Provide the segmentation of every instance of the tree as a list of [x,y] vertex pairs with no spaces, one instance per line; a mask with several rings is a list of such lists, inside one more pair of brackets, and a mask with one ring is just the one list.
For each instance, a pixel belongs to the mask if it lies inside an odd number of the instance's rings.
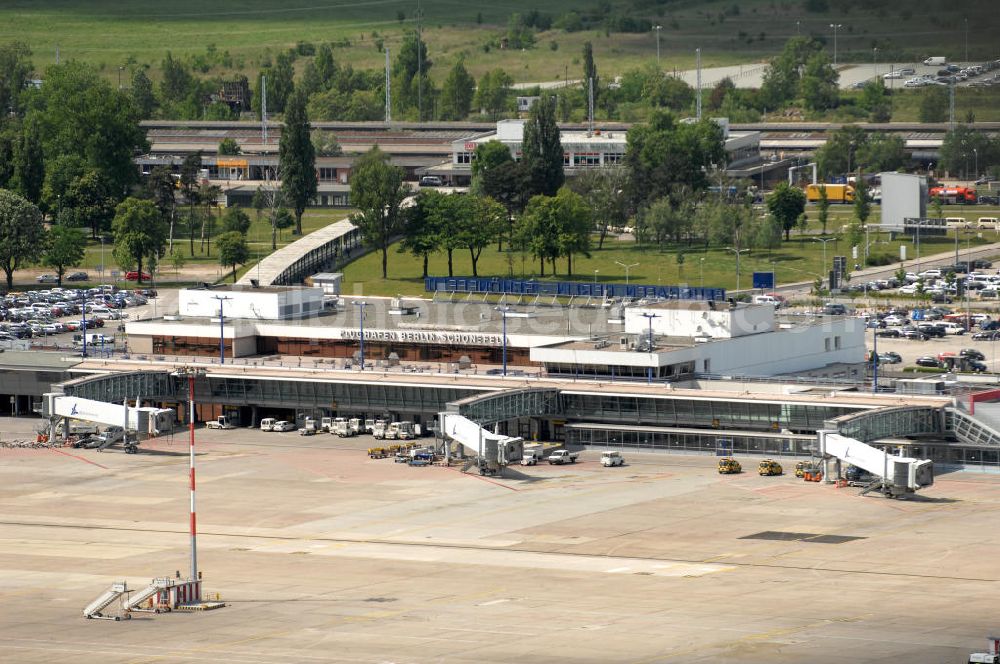
[[247,263],[250,258],[250,252],[244,234],[237,231],[229,231],[219,236],[216,240],[216,244],[218,251],[220,265],[227,266],[232,266],[232,275],[233,283],[236,283],[236,278],[237,266]]
[[513,83],[513,78],[502,69],[497,68],[483,75],[479,82],[475,95],[475,103],[480,110],[488,113],[493,121],[497,120],[501,112],[505,110]]
[[22,126],[21,136],[14,149],[14,161],[12,183],[16,191],[30,202],[36,205],[40,203],[45,174],[42,149],[37,123],[31,122],[25,122]]
[[164,166],[156,166],[144,182],[146,197],[152,200],[163,218],[169,225],[167,254],[172,254],[176,213],[175,181],[170,169]]
[[545,275],[545,260],[551,261],[553,275],[556,273],[556,259],[561,256],[567,256],[567,273],[572,274],[572,256],[578,253],[588,254],[592,219],[586,204],[581,196],[564,187],[553,197],[538,195],[531,199],[518,223],[518,238],[522,246],[540,260],[541,276]]
[[724,166],[726,156],[721,129],[717,123],[707,119],[694,123],[680,123],[668,112],[654,111],[647,124],[633,126],[628,132],[625,162],[630,171],[630,195],[635,207],[678,189],[685,188],[695,193],[708,187],[707,171]]
[[856,167],[871,172],[894,171],[904,166],[909,160],[905,147],[905,143],[903,137],[899,135],[888,135],[879,133],[868,136],[866,141],[856,151]]
[[819,172],[822,177],[847,173],[858,166],[857,152],[869,142],[865,131],[857,125],[845,125],[831,134],[824,145],[816,151],[816,159]]
[[725,77],[716,84],[710,94],[707,107],[711,110],[718,110],[722,107],[728,95],[737,89],[731,78]]
[[771,108],[777,108],[792,100],[799,91],[800,75],[811,56],[816,53],[822,52],[823,44],[811,38],[795,37],[787,41],[781,54],[772,60],[764,74],[763,81],[760,91],[760,99],[764,106]]
[[582,84],[586,100],[588,98],[591,80],[593,85],[594,104],[595,108],[598,102],[599,80],[596,65],[594,61],[592,43],[588,41],[583,44],[583,77]]
[[947,119],[948,103],[949,105],[948,94],[945,88],[936,86],[931,86],[922,93],[918,114],[919,121],[923,123],[936,123],[943,122]]
[[301,217],[308,203],[316,196],[318,189],[318,182],[315,165],[315,151],[311,140],[309,119],[306,110],[306,98],[304,92],[294,93],[289,103],[279,144],[279,161],[281,173],[281,188],[285,201],[292,206],[295,217],[295,234],[302,235]]
[[320,130],[318,131],[312,131],[311,138],[315,155],[321,157],[341,156],[342,149],[338,142],[335,134],[330,131]]
[[769,213],[781,226],[785,233],[786,242],[790,237],[790,231],[795,225],[799,216],[805,211],[806,197],[803,191],[795,187],[790,186],[787,182],[780,182],[766,199],[766,203]]
[[132,74],[130,88],[130,94],[134,105],[141,119],[147,119],[151,117],[156,106],[156,101],[153,89],[153,84],[142,67],[137,67]]
[[[430,81],[428,73],[433,63],[427,56],[427,45],[414,30],[410,30],[405,33],[391,72],[392,101],[395,112],[402,117],[417,108],[421,95],[425,101],[430,101]],[[422,121],[418,114],[417,120]]]
[[272,227],[274,232],[278,232],[294,226],[294,217],[288,209],[283,207],[278,207],[273,214]]
[[138,171],[133,160],[134,156],[149,149],[144,130],[139,125],[140,115],[128,93],[115,89],[91,67],[76,61],[71,61],[65,64],[49,66],[46,73],[45,84],[32,97],[32,108],[28,118],[37,121],[44,154],[49,155],[76,154],[83,158],[91,168],[96,169],[109,184],[109,193],[118,202],[131,185],[138,181]]
[[500,141],[494,139],[477,145],[475,149],[474,156],[471,166],[473,178],[484,178],[489,172],[503,164],[512,162],[513,158],[510,153],[510,149]]
[[73,181],[83,175],[87,170],[85,161],[78,155],[71,154],[57,156],[47,162],[44,183],[42,189],[42,209],[47,210],[50,215],[53,214],[58,222],[63,202]]
[[155,206],[151,201],[129,197],[117,206],[112,224],[114,239],[114,256],[120,266],[129,268],[134,266],[138,273],[138,283],[141,284],[144,264],[155,261],[165,248],[168,230],[166,223]]
[[[1000,162],[1000,141],[990,139],[988,135],[965,125],[959,125],[946,133],[940,151],[940,166],[952,173],[969,173],[970,169],[975,169],[977,160],[981,171],[989,171],[989,165]],[[979,173],[975,173],[973,177],[978,177]]]
[[91,169],[72,181],[61,201],[60,223],[73,227],[85,227],[91,229],[91,236],[96,239],[100,234],[108,229],[114,213],[116,199],[110,193],[110,185],[106,177],[97,170]]
[[268,87],[268,112],[283,113],[294,89],[294,72],[290,55],[283,51],[275,57],[275,65],[267,79]]
[[435,212],[437,207],[441,205],[440,201],[445,195],[434,189],[423,189],[415,197],[413,205],[406,209],[404,213],[403,239],[399,247],[399,252],[407,252],[422,258],[422,275],[425,279],[428,275],[428,266],[429,254],[436,251],[440,248],[440,236],[435,223]]
[[41,213],[38,208],[16,193],[0,189],[0,266],[5,272],[8,291],[13,289],[13,272],[40,259],[44,250],[45,232]]
[[855,216],[862,226],[866,224],[871,212],[871,202],[869,198],[867,185],[859,173],[855,186],[855,191],[854,210]]
[[811,54],[805,64],[799,86],[799,94],[802,98],[806,107],[811,110],[824,110],[836,107],[839,99],[839,93],[837,83],[839,77],[824,52],[819,52]]
[[56,271],[57,283],[61,286],[63,275],[68,267],[76,267],[83,261],[85,254],[85,247],[86,241],[84,235],[77,229],[57,225],[52,227],[48,235],[43,263]]
[[382,252],[382,277],[387,279],[387,254],[390,241],[401,229],[400,206],[407,193],[402,170],[390,164],[388,156],[375,146],[356,161],[352,170],[350,198],[352,205],[359,211],[350,218],[360,228],[365,243]]
[[241,153],[240,147],[236,140],[230,137],[226,137],[220,142],[217,149],[217,154],[220,156],[235,156]]
[[30,59],[32,53],[27,44],[15,41],[0,46],[0,109],[4,109],[1,115],[9,114],[16,116],[21,115],[23,108],[25,95],[28,88],[28,82],[34,68]]
[[818,214],[818,219],[821,225],[823,237],[827,234],[827,227],[829,216],[830,203],[826,186],[821,184],[819,187],[819,199],[817,204]]
[[533,193],[554,196],[564,182],[565,178],[563,167],[563,149],[560,139],[560,133],[555,118],[555,107],[554,98],[544,94],[532,107],[529,119],[525,124],[522,145],[522,162],[527,173]]
[[223,216],[222,223],[223,231],[227,233],[236,232],[245,236],[249,230],[251,223],[249,216],[238,206],[233,206],[227,208]]
[[500,204],[489,197],[466,196],[460,196],[460,216],[458,238],[458,242],[469,250],[473,276],[478,276],[478,261],[484,248],[496,240],[504,230],[507,220],[506,209]]
[[181,251],[173,251],[169,253],[168,259],[175,272],[175,278],[179,277],[179,272],[186,264],[187,260]]
[[160,92],[163,99],[170,102],[182,102],[188,97],[195,81],[187,68],[182,62],[173,58],[169,50],[161,64],[162,79],[160,85]]
[[181,164],[179,182],[183,195],[188,205],[188,212],[187,221],[189,233],[189,243],[190,255],[194,257],[195,217],[195,208],[200,202],[200,172],[202,167],[201,151],[187,155]]
[[861,95],[858,101],[859,106],[869,112],[869,120],[872,122],[888,122],[891,118],[891,105],[889,101],[888,94],[882,79],[876,78],[875,80],[869,81],[863,86]]
[[450,71],[442,86],[440,98],[440,105],[441,109],[440,120],[463,120],[469,115],[475,90],[475,81],[465,68],[463,61],[459,60]]
[[587,204],[599,235],[598,249],[602,248],[610,227],[620,227],[625,225],[629,210],[627,196],[629,171],[620,165],[601,168],[589,169],[571,181],[570,186],[583,197]]

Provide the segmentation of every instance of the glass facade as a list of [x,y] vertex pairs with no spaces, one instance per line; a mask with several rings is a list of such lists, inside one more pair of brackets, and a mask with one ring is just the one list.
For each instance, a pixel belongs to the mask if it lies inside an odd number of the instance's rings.
[[752,434],[689,430],[624,429],[576,424],[565,426],[566,442],[570,444],[599,447],[605,449],[700,453],[709,453],[722,455],[745,454],[768,456],[810,456],[816,449],[816,436],[802,436],[779,434]]

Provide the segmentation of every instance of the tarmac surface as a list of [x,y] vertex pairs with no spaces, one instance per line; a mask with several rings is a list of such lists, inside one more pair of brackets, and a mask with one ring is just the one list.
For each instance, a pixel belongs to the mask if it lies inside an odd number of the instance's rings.
[[[6,661],[199,662],[763,662],[964,662],[997,627],[1000,476],[952,472],[909,500],[890,500],[793,478],[756,476],[756,459],[745,458],[743,475],[719,476],[712,457],[626,454],[627,466],[602,469],[596,452],[584,452],[578,465],[511,468],[499,479],[462,474],[457,468],[415,467],[366,457],[369,438],[197,430],[199,558],[206,594],[218,593],[227,608],[203,613],[137,614],[128,622],[87,621],[81,609],[117,579],[141,589],[151,578],[189,570],[187,438],[185,431],[144,443],[138,456],[117,451],[0,449],[0,648]],[[0,422],[3,432],[32,429],[37,419]]]

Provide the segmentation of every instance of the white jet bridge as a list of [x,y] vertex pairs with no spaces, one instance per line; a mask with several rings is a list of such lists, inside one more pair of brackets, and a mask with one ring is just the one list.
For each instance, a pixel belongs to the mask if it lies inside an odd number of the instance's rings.
[[454,440],[475,456],[479,467],[480,474],[496,474],[502,468],[518,461],[522,458],[524,441],[519,437],[511,437],[492,432],[473,421],[459,414],[450,412],[440,412],[439,417],[439,429],[446,440]]
[[891,455],[884,451],[860,441],[840,434],[831,430],[818,430],[819,450],[824,458],[824,476],[828,478],[839,477],[839,467],[834,472],[830,471],[830,462],[834,462],[839,466],[840,462],[845,462],[862,469],[877,478],[874,484],[865,490],[879,490],[886,495],[895,496],[911,493],[933,484],[933,461]]
[[[107,426],[121,426],[127,431],[136,432],[143,435],[155,434],[172,429],[176,416],[173,410],[150,407],[128,407],[126,403],[118,404],[99,401],[56,393],[46,393],[43,397],[41,414],[49,419],[52,424],[52,437],[54,438],[55,422],[60,418],[80,420]],[[64,425],[63,431],[69,431]]]

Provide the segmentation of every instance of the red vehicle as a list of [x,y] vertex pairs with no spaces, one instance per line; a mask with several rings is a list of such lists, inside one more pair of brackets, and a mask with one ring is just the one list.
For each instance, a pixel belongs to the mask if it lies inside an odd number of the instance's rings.
[[[139,280],[139,271],[128,271],[125,275],[125,279],[129,281],[135,281]],[[143,272],[141,276],[142,280],[146,281],[151,280],[151,276],[147,273]]]
[[944,204],[976,204],[979,200],[975,189],[967,187],[935,187],[930,189],[929,196],[931,201],[939,197]]

